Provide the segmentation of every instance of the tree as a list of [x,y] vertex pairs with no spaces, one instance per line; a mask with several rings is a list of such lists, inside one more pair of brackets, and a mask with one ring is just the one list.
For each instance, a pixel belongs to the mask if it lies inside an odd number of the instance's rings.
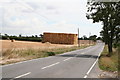
[[19,37],[22,37],[22,34],[19,34]]
[[44,35],[42,34],[39,35],[42,39]]
[[106,36],[107,35],[103,29],[100,33],[100,34],[102,37],[102,41],[106,43],[104,44],[108,44],[108,40]]
[[35,35],[36,38],[39,36]]
[[4,34],[5,37],[9,37],[9,35],[8,34]]
[[30,36],[33,38],[34,38],[34,35]]
[[114,42],[114,46],[115,48],[120,45],[120,27],[116,27],[118,28],[115,28],[115,33]]
[[89,40],[94,40],[92,41],[96,42],[97,38],[96,39],[97,35],[93,35],[89,37]]
[[98,22],[102,22],[103,26],[103,30],[101,32],[103,38],[106,44],[108,45],[109,55],[110,56],[112,52],[112,45],[114,38],[115,35],[114,35],[116,31],[115,30],[118,25],[120,25],[120,14],[119,16],[120,12],[120,2],[100,2],[99,0],[96,2],[93,0],[92,0],[88,2],[87,5],[88,9],[87,12],[88,12],[86,16],[88,19],[92,19],[93,21],[93,23]]
[[83,35],[82,39],[83,37],[83,40],[87,40],[89,39],[85,36],[87,35]]
[[97,40],[102,40],[102,38],[100,37],[98,37]]

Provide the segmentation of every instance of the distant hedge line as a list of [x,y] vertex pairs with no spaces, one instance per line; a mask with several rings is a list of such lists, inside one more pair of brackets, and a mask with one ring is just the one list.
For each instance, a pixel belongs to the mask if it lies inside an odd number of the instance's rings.
[[10,39],[11,41],[12,39],[24,41],[32,41],[41,42],[42,40],[42,38],[40,37],[20,37],[12,36],[6,37],[8,36],[2,36],[0,39],[6,40]]

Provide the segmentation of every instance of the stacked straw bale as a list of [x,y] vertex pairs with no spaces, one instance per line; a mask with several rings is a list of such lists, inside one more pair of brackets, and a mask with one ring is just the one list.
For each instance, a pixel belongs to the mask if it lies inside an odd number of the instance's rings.
[[77,34],[61,33],[51,33],[45,32],[43,36],[43,42],[49,42],[55,44],[73,44],[71,45],[76,44],[78,43],[78,39]]

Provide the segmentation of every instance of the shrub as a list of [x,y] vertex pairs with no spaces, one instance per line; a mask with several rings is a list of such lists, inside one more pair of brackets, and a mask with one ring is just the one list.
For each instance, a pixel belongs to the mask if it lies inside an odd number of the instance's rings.
[[55,54],[55,52],[47,52],[48,56],[54,56]]

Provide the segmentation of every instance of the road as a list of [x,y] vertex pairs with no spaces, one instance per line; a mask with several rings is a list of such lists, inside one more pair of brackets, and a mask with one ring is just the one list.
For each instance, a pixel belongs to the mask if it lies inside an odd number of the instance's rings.
[[63,54],[49,57],[36,59],[22,62],[17,63],[8,65],[2,66],[2,77],[5,78],[11,78],[13,80],[17,78],[87,78],[87,77],[90,73],[90,72],[96,63],[98,59],[98,57],[102,51],[104,47],[104,43],[98,43],[97,45],[88,47],[87,48],[74,51],[65,53]]

